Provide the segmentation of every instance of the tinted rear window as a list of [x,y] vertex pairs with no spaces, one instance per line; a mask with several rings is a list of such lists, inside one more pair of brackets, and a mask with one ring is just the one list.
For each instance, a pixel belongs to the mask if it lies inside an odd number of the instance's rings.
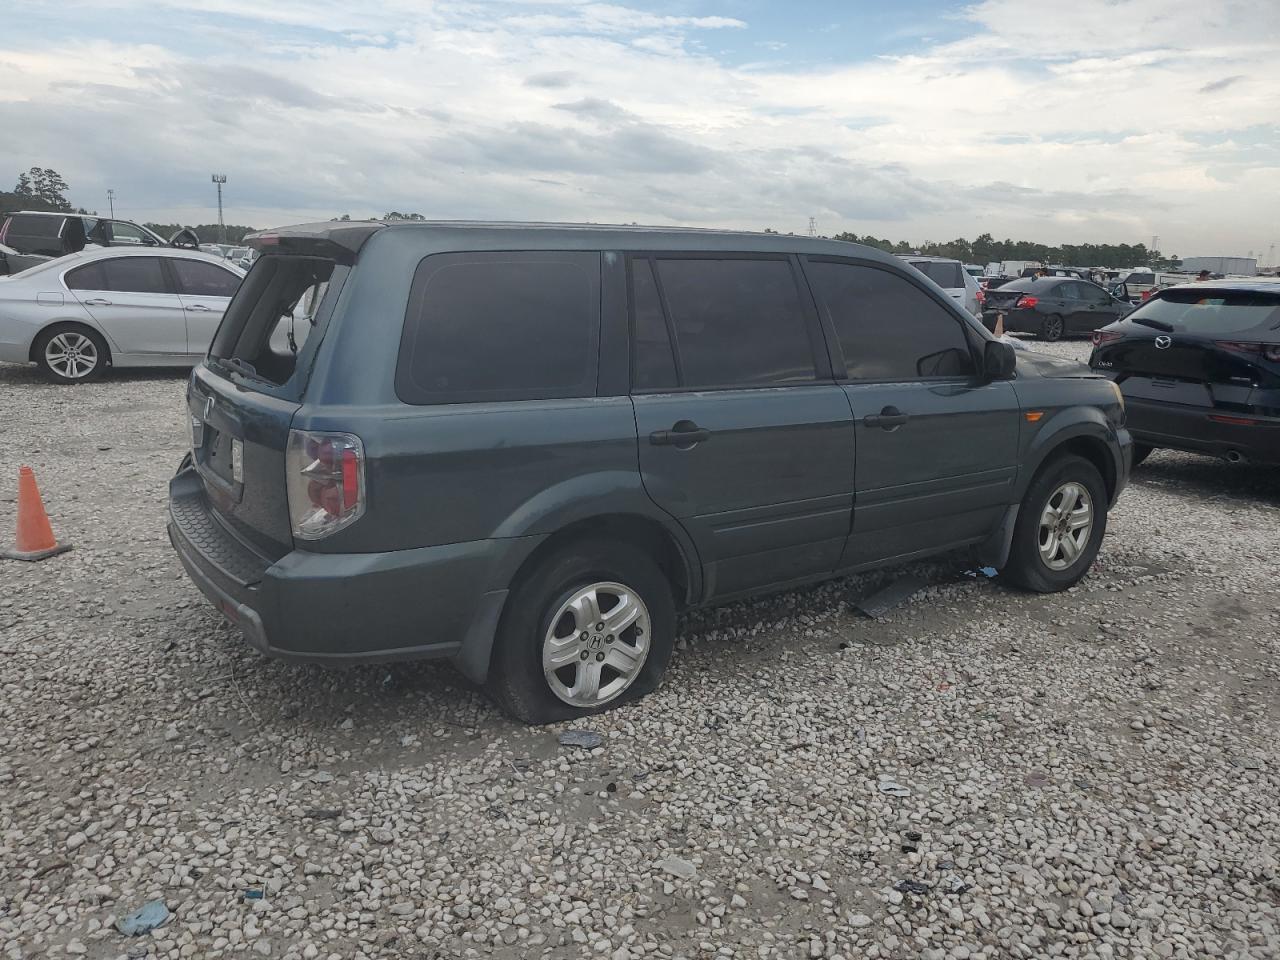
[[161,261],[158,257],[123,257],[103,261],[102,265],[106,275],[107,285],[106,289],[118,292],[161,294],[166,294],[171,292]]
[[175,273],[180,293],[192,296],[232,297],[240,284],[240,278],[230,271],[211,263],[183,258],[170,258],[170,263]]
[[397,394],[406,402],[419,404],[579,397],[594,395],[599,321],[600,254],[571,252],[441,254],[424,259],[415,273],[404,326],[395,381]]
[[1216,334],[1253,332],[1263,334],[1280,328],[1280,293],[1244,291],[1179,289],[1165,291],[1130,314],[1129,319],[1143,317],[1168,323],[1180,332]]
[[917,261],[910,261],[913,266],[943,288],[952,289],[963,287],[964,283],[961,265],[957,262]]

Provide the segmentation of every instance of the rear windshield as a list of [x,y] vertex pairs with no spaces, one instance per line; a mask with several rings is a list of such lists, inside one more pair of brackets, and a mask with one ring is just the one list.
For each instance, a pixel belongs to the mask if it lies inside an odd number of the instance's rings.
[[1216,334],[1254,332],[1263,333],[1280,328],[1280,290],[1273,292],[1182,289],[1171,289],[1164,291],[1129,315],[1130,320],[1142,317],[1172,325],[1177,332],[1206,333]]
[[961,265],[957,262],[921,261],[910,261],[914,267],[922,272],[941,287],[953,289],[964,286]]
[[1026,291],[1032,288],[1033,285],[1037,283],[1037,278],[1025,278],[1011,281],[1000,286],[991,291],[995,293],[1015,292]]
[[328,258],[272,255],[261,259],[245,278],[231,302],[210,348],[210,357],[234,362],[226,366],[254,379],[277,386],[290,382],[305,347],[319,336],[318,329],[348,270]]

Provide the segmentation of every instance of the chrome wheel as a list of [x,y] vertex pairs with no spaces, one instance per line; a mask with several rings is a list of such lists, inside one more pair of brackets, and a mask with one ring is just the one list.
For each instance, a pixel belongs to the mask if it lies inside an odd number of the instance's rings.
[[72,380],[85,378],[95,370],[100,360],[98,348],[88,336],[74,331],[63,331],[51,338],[45,348],[44,358],[49,368],[62,377]]
[[637,593],[624,584],[600,581],[577,590],[563,603],[552,618],[542,646],[542,664],[547,683],[560,700],[575,707],[596,707],[615,699],[629,687],[643,669],[650,650],[650,619],[648,609]]
[[1060,485],[1049,498],[1041,515],[1039,529],[1039,550],[1041,559],[1050,570],[1061,571],[1071,566],[1081,556],[1089,542],[1094,523],[1094,510],[1088,491],[1082,484],[1072,481]]

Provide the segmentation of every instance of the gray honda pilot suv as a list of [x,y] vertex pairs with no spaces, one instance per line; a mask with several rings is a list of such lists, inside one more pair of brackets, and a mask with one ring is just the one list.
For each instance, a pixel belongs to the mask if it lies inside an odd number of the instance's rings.
[[534,724],[585,715],[639,697],[658,685],[673,648],[677,611],[963,548],[1022,588],[1047,592],[1070,588],[1089,570],[1104,535],[1107,513],[1127,481],[1131,446],[1118,389],[1085,367],[1015,350],[995,339],[930,280],[890,256],[856,244],[776,235],[619,227],[440,223],[331,223],[286,228],[252,238],[262,255],[244,280],[187,392],[193,447],[171,484],[169,534],[191,579],[263,654],[318,662],[447,657],[516,717]]

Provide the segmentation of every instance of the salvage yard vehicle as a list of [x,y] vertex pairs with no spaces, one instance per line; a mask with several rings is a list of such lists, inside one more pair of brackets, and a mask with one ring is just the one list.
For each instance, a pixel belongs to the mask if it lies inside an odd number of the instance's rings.
[[97,247],[172,247],[184,249],[199,249],[199,239],[191,229],[180,229],[166,241],[148,228],[129,221],[71,213],[42,211],[20,211],[8,215],[0,225],[0,241],[22,253],[59,257]]
[[1130,442],[1116,385],[1077,364],[1022,352],[996,340],[935,284],[891,255],[852,243],[775,235],[595,225],[314,223],[256,235],[250,241],[261,253],[188,385],[192,448],[170,484],[168,535],[191,579],[259,651],[272,656],[322,663],[447,657],[521,721],[540,723],[586,715],[639,697],[657,687],[673,648],[677,612],[948,551],[967,550],[1016,585],[1041,593],[1068,589],[1088,572],[1105,532],[1108,511],[1128,481]]
[[0,276],[7,276],[18,273],[31,267],[47,262],[50,258],[46,256],[37,254],[24,254],[0,243]]
[[912,255],[901,258],[936,283],[953,299],[975,317],[981,317],[984,292],[976,277],[970,274],[960,261],[947,258]]
[[1087,281],[1051,276],[1040,278],[1018,279],[986,292],[982,319],[988,330],[995,330],[997,319],[1002,319],[1004,331],[1031,333],[1046,341],[1056,341],[1070,335],[1087,334],[1116,320],[1133,308],[1128,303],[1117,298],[1101,287]]
[[96,247],[48,261],[11,277],[0,277],[0,362],[35,363],[48,379],[61,384],[81,383],[101,377],[107,367],[190,366],[205,353],[226,307],[244,275],[239,268],[203,253],[172,248]]
[[1223,280],[1165,288],[1124,319],[1095,333],[1089,366],[1117,382],[1126,400],[1136,463],[1160,447],[1213,455],[1234,462],[1280,463],[1280,285],[1269,281]]

